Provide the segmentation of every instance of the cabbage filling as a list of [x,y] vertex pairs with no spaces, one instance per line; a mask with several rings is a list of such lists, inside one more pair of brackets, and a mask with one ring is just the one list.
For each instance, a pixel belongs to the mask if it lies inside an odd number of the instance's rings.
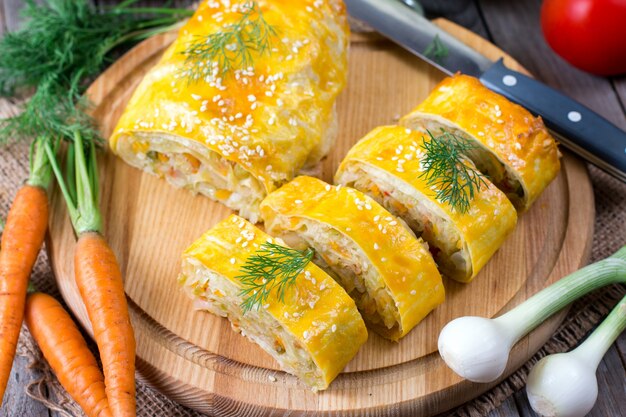
[[134,138],[124,135],[118,139],[117,151],[129,164],[166,180],[175,187],[188,189],[194,192],[198,192],[224,204],[231,209],[238,210],[242,216],[247,218],[254,223],[259,220],[258,206],[266,193],[263,185],[248,171],[239,164],[224,158],[218,153],[200,149],[201,145],[189,140],[171,135],[163,134],[159,136],[136,133]]
[[[275,221],[280,223],[280,219],[290,223],[289,232],[283,232],[282,237],[289,246],[300,249],[310,246],[314,248],[316,252],[313,262],[325,270],[341,285],[355,302],[365,321],[379,333],[388,337],[401,332],[400,316],[394,298],[380,276],[379,272],[371,263],[360,247],[351,239],[340,232],[323,223],[303,218],[287,218],[277,217]],[[286,225],[274,223],[268,229],[277,228],[283,231],[287,230]]]
[[208,268],[198,260],[191,258],[185,258],[179,280],[185,291],[194,302],[194,308],[198,310],[205,310],[222,317],[227,317],[233,329],[252,340],[267,352],[280,364],[281,368],[303,380],[306,384],[316,390],[325,389],[324,377],[321,371],[303,345],[269,313],[262,308],[249,310],[244,315],[241,306],[244,300],[240,295],[240,289],[234,283]]
[[429,248],[442,273],[450,278],[462,280],[472,275],[472,266],[469,253],[463,240],[455,226],[440,208],[417,192],[409,185],[400,180],[390,176],[385,170],[363,163],[353,164],[344,171],[340,180],[342,184],[356,189],[367,194],[393,214],[403,219],[416,234],[421,237],[429,244]]
[[502,191],[516,207],[524,207],[525,191],[520,181],[518,176],[512,168],[502,162],[497,155],[490,150],[481,142],[462,129],[457,125],[442,117],[437,115],[420,113],[420,115],[415,117],[416,120],[408,119],[414,123],[404,123],[410,127],[425,132],[427,130],[436,136],[442,128],[457,136],[465,139],[477,145],[475,149],[467,155],[476,166],[478,170],[488,177],[491,182]]

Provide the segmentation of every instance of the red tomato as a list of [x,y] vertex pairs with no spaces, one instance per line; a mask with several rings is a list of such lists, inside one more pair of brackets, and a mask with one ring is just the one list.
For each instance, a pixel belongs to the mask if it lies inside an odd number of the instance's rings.
[[626,73],[626,0],[544,0],[541,11],[541,24],[545,39],[555,52],[574,66],[591,73],[599,75],[613,75]]

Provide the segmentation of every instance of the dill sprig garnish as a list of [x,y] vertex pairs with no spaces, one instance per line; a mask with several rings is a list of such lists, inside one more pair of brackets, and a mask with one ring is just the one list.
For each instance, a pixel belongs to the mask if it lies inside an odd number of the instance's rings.
[[448,48],[443,43],[440,38],[438,34],[436,34],[432,41],[428,46],[424,52],[424,56],[430,58],[436,62],[441,63],[444,58],[448,56],[449,52]]
[[264,243],[255,254],[250,256],[240,270],[242,275],[238,277],[243,286],[240,295],[245,298],[242,306],[244,313],[253,309],[257,309],[264,304],[271,293],[275,290],[279,301],[284,302],[285,290],[292,285],[308,264],[313,258],[314,252],[310,247],[303,252],[273,243]]
[[264,19],[262,12],[256,1],[249,1],[242,4],[239,9],[241,16],[236,22],[224,25],[221,31],[198,37],[181,53],[185,56],[185,66],[180,74],[190,82],[195,82],[202,79],[212,79],[226,74],[233,69],[246,69],[253,66],[254,54],[260,56],[271,51],[272,39],[277,36],[277,30]]
[[131,7],[138,0],[126,0],[116,6],[98,9],[86,0],[46,0],[38,4],[31,0],[27,0],[22,13],[25,20],[20,30],[8,33],[0,40],[0,94],[8,96],[35,93],[22,107],[22,113],[14,117],[0,121],[0,144],[24,138],[33,139],[40,136],[72,138],[75,130],[82,130],[84,138],[97,137],[97,131],[91,119],[85,113],[88,104],[81,97],[90,79],[97,75],[116,55],[119,47],[138,41],[157,33],[169,30],[179,25],[181,19],[192,14],[192,10],[169,8],[147,8]]
[[477,170],[469,159],[467,155],[477,147],[468,140],[445,130],[441,128],[441,135],[435,136],[427,130],[430,140],[425,140],[422,146],[425,153],[421,163],[425,171],[419,176],[426,179],[427,183],[435,190],[437,199],[442,202],[447,202],[456,210],[465,214],[469,209],[471,201],[483,185],[487,185],[483,174]]
[[45,80],[40,85],[19,114],[0,120],[0,144],[25,138],[29,139],[42,136],[56,139],[65,138],[71,138],[74,132],[80,130],[86,140],[99,141],[99,132],[94,121],[87,113],[89,105],[86,99],[80,96],[76,97],[63,89],[57,82]]

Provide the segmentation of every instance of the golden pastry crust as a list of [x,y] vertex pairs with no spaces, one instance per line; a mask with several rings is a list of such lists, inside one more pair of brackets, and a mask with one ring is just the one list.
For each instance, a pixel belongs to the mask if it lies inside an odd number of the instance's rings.
[[201,192],[231,208],[241,210],[242,215],[255,221],[259,202],[266,194],[292,178],[301,168],[315,164],[330,148],[336,129],[334,102],[346,81],[349,33],[344,4],[339,0],[260,0],[256,1],[266,22],[276,29],[279,36],[272,38],[270,53],[253,55],[253,67],[231,70],[223,75],[218,67],[211,67],[211,77],[193,83],[185,77],[184,51],[200,36],[222,31],[242,17],[242,7],[249,1],[203,1],[195,14],[180,31],[178,38],[167,50],[159,62],[145,77],[135,91],[109,141],[111,149],[132,165],[166,178],[175,185]]
[[413,129],[430,129],[434,135],[443,127],[474,141],[490,154],[474,155],[473,160],[481,170],[485,170],[495,184],[504,191],[518,209],[527,210],[558,173],[560,168],[558,146],[540,118],[535,117],[525,109],[483,86],[478,79],[466,75],[458,74],[442,81],[420,105],[401,119],[400,124]]
[[429,313],[444,300],[444,289],[440,275],[426,245],[414,236],[402,221],[393,216],[373,200],[357,190],[339,186],[332,186],[316,178],[301,176],[267,196],[261,205],[261,214],[269,233],[281,235],[297,234],[310,246],[314,247],[322,260],[355,299],[366,321],[378,333],[395,341],[405,335]]
[[350,150],[338,169],[335,178],[336,183],[354,187],[369,195],[393,213],[404,219],[434,249],[435,257],[444,275],[462,282],[469,282],[489,260],[515,226],[517,218],[516,210],[503,193],[487,180],[472,200],[468,211],[464,213],[456,210],[447,202],[438,201],[436,192],[421,175],[424,171],[421,160],[424,140],[428,140],[422,133],[398,126],[383,126],[375,129],[363,138]]
[[[239,292],[242,287],[240,279],[242,266],[266,241],[284,245],[280,239],[274,239],[239,216],[232,215],[208,231],[188,248],[183,255],[183,271],[178,281],[196,302],[196,306],[229,318],[234,328],[243,330],[245,335],[259,344],[278,361],[285,370],[301,378],[307,385],[316,390],[325,389],[355,355],[360,347],[367,339],[367,329],[353,301],[339,285],[323,271],[312,263],[308,264],[292,286],[288,287],[282,301],[278,297],[276,291],[272,291],[263,306],[243,314],[241,307],[243,299]],[[306,367],[307,360],[314,362]]]

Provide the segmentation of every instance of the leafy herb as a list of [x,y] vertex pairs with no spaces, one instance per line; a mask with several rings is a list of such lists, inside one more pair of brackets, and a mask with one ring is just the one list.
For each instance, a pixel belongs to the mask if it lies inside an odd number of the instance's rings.
[[182,71],[182,76],[192,83],[202,79],[210,79],[222,76],[234,69],[245,69],[253,65],[254,59],[254,54],[260,56],[271,51],[271,42],[277,35],[277,30],[264,19],[262,12],[256,1],[244,2],[240,7],[241,18],[234,23],[225,25],[221,31],[202,36],[198,36],[182,54],[186,56],[185,67]]
[[97,131],[92,121],[85,113],[88,104],[81,97],[90,78],[98,74],[112,58],[116,48],[171,29],[179,25],[182,18],[192,14],[192,10],[167,8],[147,8],[131,7],[137,0],[127,0],[113,7],[97,9],[86,0],[47,0],[40,4],[27,0],[22,14],[26,20],[22,29],[5,35],[0,41],[0,94],[5,95],[14,95],[35,90],[34,95],[23,107],[22,113],[17,116],[0,121],[0,144],[20,139],[42,136],[72,138],[75,130],[82,130],[84,138],[97,137]]
[[256,253],[248,258],[241,269],[242,276],[237,277],[244,286],[240,294],[245,298],[242,306],[244,313],[253,309],[257,309],[265,303],[271,292],[275,290],[279,301],[283,302],[286,288],[294,284],[296,279],[312,259],[314,251],[309,248],[303,252],[273,243],[264,243]]
[[71,138],[74,131],[80,130],[88,140],[98,140],[99,133],[92,118],[87,115],[88,102],[79,96],[73,97],[55,81],[44,80],[39,86],[31,98],[18,115],[4,119],[0,119],[0,145],[14,140],[35,138],[40,136],[59,138]]
[[420,176],[426,179],[428,184],[435,189],[437,199],[442,202],[447,202],[456,210],[465,214],[469,209],[471,201],[483,185],[487,185],[483,175],[474,166],[466,155],[477,147],[468,140],[441,129],[441,135],[435,136],[429,131],[430,140],[424,142],[422,146],[425,152],[422,164],[425,170]]
[[427,57],[432,59],[436,62],[440,63],[448,56],[449,52],[448,48],[444,45],[440,38],[438,34],[436,34],[433,40],[426,49],[423,54]]

